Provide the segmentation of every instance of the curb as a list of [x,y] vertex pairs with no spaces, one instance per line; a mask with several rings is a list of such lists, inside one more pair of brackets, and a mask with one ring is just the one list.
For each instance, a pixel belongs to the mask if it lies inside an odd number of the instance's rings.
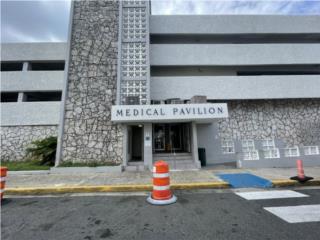
[[[5,189],[5,195],[40,195],[53,194],[76,193],[83,193],[106,192],[132,192],[147,191],[151,191],[153,187],[151,184],[140,184],[138,185],[111,185],[89,186],[74,186],[52,187],[46,187],[24,188],[9,188]],[[203,189],[209,189],[207,188],[215,189],[228,188],[229,184],[225,182],[204,182],[200,183],[183,183],[171,184],[171,190],[182,190]]]
[[[74,186],[52,187],[45,187],[23,188],[9,188],[5,189],[5,195],[41,195],[54,194],[77,193],[114,192],[133,192],[152,191],[153,186],[150,184],[137,184],[135,185],[110,185],[88,186]],[[210,182],[188,183],[179,183],[171,184],[171,190],[185,190],[208,189],[223,189],[230,188],[230,185],[226,182],[220,181],[222,182]],[[288,187],[295,186],[293,187],[306,186],[320,186],[320,179],[313,180],[303,184],[297,182],[292,180],[275,179],[271,181],[274,188],[283,187]]]
[[305,183],[300,183],[296,181],[292,180],[274,179],[275,180],[271,180],[273,187],[288,187],[292,186],[296,187],[303,186],[320,186],[320,179],[317,179],[309,181]]

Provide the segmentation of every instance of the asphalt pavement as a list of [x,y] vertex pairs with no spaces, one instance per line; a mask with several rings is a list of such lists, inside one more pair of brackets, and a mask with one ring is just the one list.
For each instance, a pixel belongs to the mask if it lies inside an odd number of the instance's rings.
[[[66,196],[15,198],[7,198],[3,201],[1,215],[2,219],[1,230],[3,240],[72,240],[117,239],[167,239],[177,240],[182,239],[249,239],[318,240],[320,235],[320,221],[315,221],[304,219],[297,223],[291,223],[268,210],[275,207],[310,205],[315,206],[316,212],[320,203],[320,188],[304,189],[300,188],[293,191],[293,197],[284,197],[260,200],[258,194],[251,192],[258,190],[243,189],[239,192],[249,192],[257,198],[249,200],[236,194],[231,190],[176,191],[178,202],[167,206],[154,206],[147,203],[145,194],[141,196],[131,195],[110,195]],[[276,194],[270,192],[270,197]],[[313,214],[315,219],[318,214]]]

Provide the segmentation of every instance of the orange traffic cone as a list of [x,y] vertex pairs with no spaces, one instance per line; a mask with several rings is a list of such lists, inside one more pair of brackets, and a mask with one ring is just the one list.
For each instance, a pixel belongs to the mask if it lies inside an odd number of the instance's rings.
[[1,200],[2,200],[4,193],[5,188],[5,184],[7,173],[7,168],[5,167],[0,167],[1,175],[1,180],[0,184],[1,188],[0,187]]
[[308,181],[312,179],[313,179],[313,177],[309,177],[305,176],[303,166],[302,160],[297,160],[296,163],[297,167],[298,175],[290,178],[290,179],[298,181],[301,183],[307,182]]
[[176,196],[173,195],[170,189],[169,164],[162,160],[159,161],[155,162],[153,169],[153,190],[151,194],[147,199],[148,202],[155,205],[165,205],[175,203],[177,200]]

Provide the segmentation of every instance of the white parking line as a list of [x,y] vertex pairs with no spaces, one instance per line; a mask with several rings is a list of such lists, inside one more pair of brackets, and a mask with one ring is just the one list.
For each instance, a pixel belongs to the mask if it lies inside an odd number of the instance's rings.
[[298,192],[297,192],[290,190],[273,190],[269,191],[264,191],[244,192],[236,192],[237,195],[248,200],[256,200],[271,199],[290,198],[307,197],[309,196]]
[[264,209],[272,213],[285,221],[289,223],[313,222],[317,222],[320,221],[320,204],[316,205],[304,205],[296,206],[276,207],[265,207]]

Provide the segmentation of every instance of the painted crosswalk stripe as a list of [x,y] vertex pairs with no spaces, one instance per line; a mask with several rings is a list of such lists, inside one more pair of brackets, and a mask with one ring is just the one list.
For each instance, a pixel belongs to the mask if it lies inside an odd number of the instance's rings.
[[285,221],[289,223],[313,222],[317,222],[320,221],[320,204],[316,204],[318,205],[303,205],[295,206],[275,207],[265,207],[264,209],[277,216]]
[[270,191],[263,191],[243,192],[236,192],[237,195],[248,200],[255,200],[272,199],[289,198],[308,197],[308,195],[297,192],[290,190],[272,190]]

